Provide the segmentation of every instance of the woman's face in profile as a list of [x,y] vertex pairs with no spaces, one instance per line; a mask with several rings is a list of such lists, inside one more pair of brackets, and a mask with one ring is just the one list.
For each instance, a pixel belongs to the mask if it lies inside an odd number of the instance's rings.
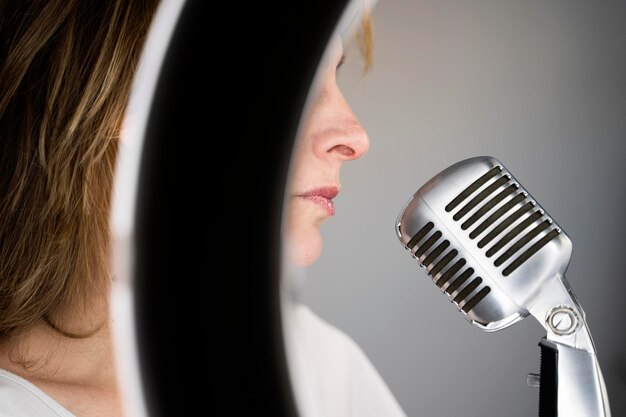
[[287,223],[287,245],[289,261],[294,265],[302,267],[310,265],[320,256],[322,244],[319,226],[326,219],[334,215],[335,207],[332,200],[341,190],[339,175],[343,162],[358,159],[367,152],[369,145],[368,136],[348,105],[337,85],[336,72],[342,60],[343,52],[341,42],[338,38],[331,41],[325,63],[322,65],[317,95],[312,101],[307,117],[302,127],[293,158],[290,184],[288,188]]

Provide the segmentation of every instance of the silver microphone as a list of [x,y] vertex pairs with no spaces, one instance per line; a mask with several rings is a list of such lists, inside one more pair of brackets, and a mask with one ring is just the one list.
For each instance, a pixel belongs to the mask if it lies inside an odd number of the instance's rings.
[[548,333],[541,341],[541,376],[529,375],[528,385],[539,386],[539,417],[611,417],[609,403],[594,344],[586,322],[585,315],[564,275],[572,254],[572,242],[566,234],[497,159],[490,157],[476,157],[456,163],[431,179],[414,194],[402,210],[396,223],[396,232],[401,242],[435,283],[471,324],[487,332],[501,330],[532,314]]

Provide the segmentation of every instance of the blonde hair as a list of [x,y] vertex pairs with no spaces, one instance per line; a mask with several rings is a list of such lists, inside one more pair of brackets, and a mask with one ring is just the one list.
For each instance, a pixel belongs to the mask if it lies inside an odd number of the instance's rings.
[[77,0],[34,0],[30,1],[0,1],[0,330],[0,340],[27,330],[42,320],[50,323],[50,317],[76,305],[83,305],[90,291],[107,287],[110,280],[109,263],[109,211],[119,132],[134,73],[149,24],[158,2],[154,0],[81,1]]
[[363,59],[363,72],[366,73],[371,70],[373,63],[373,50],[374,46],[373,37],[373,27],[370,12],[368,8],[364,13],[360,29],[357,33],[357,40],[360,52]]

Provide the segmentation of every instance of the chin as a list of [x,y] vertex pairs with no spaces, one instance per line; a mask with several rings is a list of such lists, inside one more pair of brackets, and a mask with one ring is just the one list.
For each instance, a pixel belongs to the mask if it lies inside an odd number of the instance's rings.
[[318,260],[321,254],[322,248],[322,239],[318,226],[311,226],[302,230],[294,231],[289,233],[286,241],[288,258],[290,264],[297,267],[308,267]]

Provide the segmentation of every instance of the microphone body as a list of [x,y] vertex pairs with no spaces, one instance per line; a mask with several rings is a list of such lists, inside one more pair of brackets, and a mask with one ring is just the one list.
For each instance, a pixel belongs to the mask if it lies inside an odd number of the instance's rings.
[[605,385],[597,359],[595,347],[583,311],[565,276],[572,252],[572,240],[496,158],[478,157],[462,161],[444,170],[421,187],[411,198],[402,210],[396,223],[396,232],[403,246],[408,250],[434,282],[471,324],[487,332],[502,330],[532,314],[546,330],[547,334],[541,341],[541,367],[539,381],[529,374],[529,384],[540,388],[539,417],[611,417]]

